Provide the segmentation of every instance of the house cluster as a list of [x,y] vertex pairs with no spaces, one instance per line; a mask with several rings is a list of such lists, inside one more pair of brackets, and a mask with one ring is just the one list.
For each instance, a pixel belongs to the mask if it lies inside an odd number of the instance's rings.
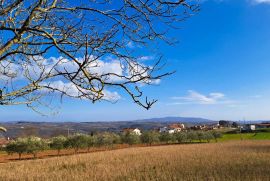
[[241,128],[241,131],[245,132],[246,131],[256,131],[254,130],[259,129],[270,128],[270,123],[266,122],[268,123],[264,123],[250,124],[245,124],[239,128]]
[[167,127],[165,127],[159,128],[159,132],[162,133],[166,132],[171,134],[183,131],[184,129],[185,131],[185,125],[180,123],[181,124],[172,124]]

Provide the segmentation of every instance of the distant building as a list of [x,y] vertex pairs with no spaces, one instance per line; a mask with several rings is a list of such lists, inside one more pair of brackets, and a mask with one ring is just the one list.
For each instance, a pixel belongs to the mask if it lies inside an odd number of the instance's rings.
[[258,123],[260,124],[256,124],[254,125],[258,128],[270,128],[270,123]]
[[172,124],[167,127],[163,127],[159,129],[159,132],[163,133],[166,132],[171,134],[175,133],[180,132],[185,129],[185,125],[183,124]]
[[218,123],[216,124],[212,124],[208,125],[208,130],[215,130],[220,128],[220,124]]
[[127,133],[127,132],[132,133],[137,135],[141,135],[142,134],[140,129],[136,128],[126,128],[122,130],[124,131],[122,132]]
[[190,127],[191,130],[206,130],[210,129],[210,127],[206,125],[198,125]]
[[256,129],[256,125],[254,124],[247,124],[243,126],[241,130],[244,131],[255,131]]

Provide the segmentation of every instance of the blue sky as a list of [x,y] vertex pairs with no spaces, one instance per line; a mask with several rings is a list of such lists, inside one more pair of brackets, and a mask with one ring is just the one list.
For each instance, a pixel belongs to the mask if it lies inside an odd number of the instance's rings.
[[[162,80],[159,85],[154,85],[150,87],[144,87],[145,92],[149,97],[158,99],[158,102],[151,110],[147,111],[136,105],[125,95],[121,95],[121,99],[115,104],[104,102],[94,104],[84,101],[65,99],[61,106],[58,114],[44,117],[32,111],[24,106],[14,106],[0,107],[1,116],[0,121],[13,121],[20,120],[43,121],[106,121],[129,120],[144,118],[171,116],[183,116],[202,117],[216,120],[223,119],[241,120],[270,119],[270,22],[270,1],[266,0],[209,0],[202,3],[200,12],[181,24],[181,29],[175,30],[170,33],[170,37],[175,37],[179,40],[178,44],[172,47],[161,43],[159,48],[167,64],[166,70],[177,70],[175,74]],[[154,56],[149,52],[143,52],[148,57]],[[136,51],[143,51],[138,47],[132,47],[137,49]]]

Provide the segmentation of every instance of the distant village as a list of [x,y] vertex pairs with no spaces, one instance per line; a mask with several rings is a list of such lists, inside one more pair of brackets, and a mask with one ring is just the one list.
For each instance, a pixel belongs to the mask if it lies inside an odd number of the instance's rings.
[[[220,130],[225,129],[232,130],[236,130],[239,132],[253,132],[257,130],[257,129],[270,128],[270,122],[265,122],[253,124],[246,124],[242,122],[240,124],[237,122],[225,120],[221,120],[219,121],[211,124],[211,123],[206,124],[190,125],[183,123],[169,123],[168,122],[166,126],[150,129],[143,129],[138,127],[134,127],[124,128],[118,131],[110,130],[105,131],[108,132],[117,132],[128,133],[126,132],[132,133],[138,135],[142,135],[143,132],[148,131],[153,131],[161,133],[167,133],[172,134],[181,132],[196,131],[203,131]],[[7,131],[3,126],[0,132],[0,147],[5,146],[11,140],[17,138],[15,137],[10,139],[6,134]],[[70,133],[70,131],[68,128],[68,134],[64,136],[69,136],[69,134],[83,133],[84,134],[90,134],[90,132],[88,133],[79,131]],[[63,132],[59,132],[58,136],[59,135],[64,135]],[[19,128],[24,130],[24,127]],[[33,134],[33,135],[38,136],[40,135],[37,135]],[[104,131],[99,131],[102,132],[106,132]]]
[[[251,132],[256,130],[257,129],[270,128],[270,122],[259,123],[253,124],[240,124],[236,122],[224,120],[220,120],[218,123],[212,124],[206,124],[198,125],[187,127],[182,123],[178,123],[168,124],[168,126],[162,127],[158,128],[160,129],[156,129],[153,131],[157,131],[161,133],[167,133],[172,134],[177,133],[183,131],[206,131],[222,129],[228,128],[233,129],[239,129],[240,132]],[[121,131],[126,132],[133,132],[134,134],[141,135],[143,130],[141,130],[138,128],[126,128]]]

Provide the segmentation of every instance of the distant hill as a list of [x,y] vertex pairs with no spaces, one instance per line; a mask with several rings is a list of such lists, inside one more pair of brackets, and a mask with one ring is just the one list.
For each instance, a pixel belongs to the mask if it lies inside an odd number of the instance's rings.
[[101,122],[34,122],[28,121],[6,122],[0,124],[9,130],[5,134],[6,137],[16,138],[17,137],[34,135],[46,138],[59,135],[64,135],[76,133],[86,133],[86,134],[106,131],[115,132],[119,132],[125,128],[138,128],[144,131],[149,130],[157,129],[161,127],[167,126],[172,123],[183,123],[187,126],[191,126],[201,124],[209,124],[215,122],[212,120],[201,118],[177,117],[164,117],[162,118],[140,119],[141,120],[125,121]]
[[204,123],[215,122],[212,120],[203,118],[191,117],[163,117],[161,118],[154,118],[146,119],[136,120],[134,121],[141,122],[175,122],[192,123]]

